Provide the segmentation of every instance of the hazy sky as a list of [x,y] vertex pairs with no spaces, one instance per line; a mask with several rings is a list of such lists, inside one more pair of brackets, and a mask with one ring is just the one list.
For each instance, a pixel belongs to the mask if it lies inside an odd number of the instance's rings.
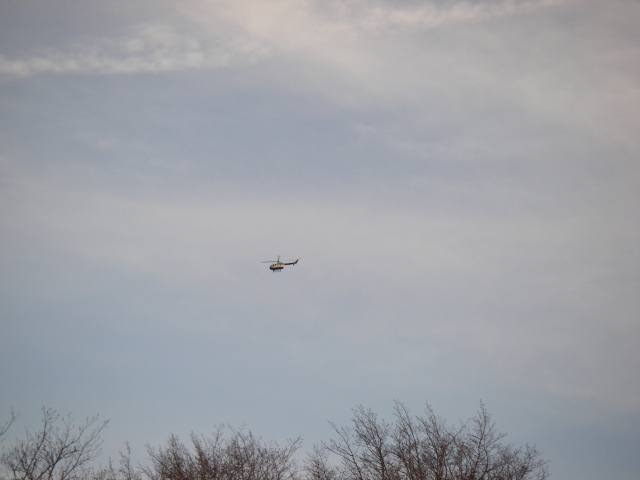
[[[396,398],[418,414],[426,402],[451,422],[473,415],[481,399],[512,443],[535,443],[550,461],[553,479],[637,479],[640,475],[640,45],[640,3],[635,0],[366,0],[0,0],[0,424],[13,407],[21,414],[12,434],[37,426],[42,405],[81,418],[97,413],[109,420],[103,462],[129,442],[142,461],[146,444],[163,444],[169,434],[210,433],[216,424],[244,425],[267,440],[303,436],[305,448],[332,437],[328,419],[344,426],[359,403],[389,418]],[[302,260],[275,275],[261,262],[278,256]]]

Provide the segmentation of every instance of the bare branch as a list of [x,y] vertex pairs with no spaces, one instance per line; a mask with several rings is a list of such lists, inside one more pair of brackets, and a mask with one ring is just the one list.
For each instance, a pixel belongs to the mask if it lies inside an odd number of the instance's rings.
[[101,433],[108,425],[107,421],[99,422],[97,416],[88,419],[76,428],[70,414],[62,418],[55,410],[42,408],[41,429],[35,433],[25,430],[25,438],[16,442],[14,446],[3,451],[0,457],[0,466],[11,473],[11,477],[15,480],[77,480],[85,474],[89,463],[100,455],[102,442],[100,438]]
[[170,436],[166,447],[155,449],[148,445],[147,449],[152,461],[151,466],[141,469],[149,480],[291,480],[297,478],[297,464],[293,456],[300,446],[301,438],[288,440],[286,445],[281,446],[275,442],[265,443],[247,430],[229,428],[231,435],[225,436],[223,427],[217,427],[211,437],[191,435],[191,450],[174,435]]
[[[340,427],[331,424],[338,438],[322,444],[322,450],[316,451],[307,464],[307,478],[324,480],[323,472],[333,472],[338,478],[348,480],[543,480],[548,477],[547,462],[541,458],[541,453],[534,447],[517,448],[503,442],[505,434],[498,432],[490,415],[482,401],[477,415],[457,426],[453,426],[436,416],[430,406],[426,405],[426,415],[414,417],[402,403],[395,402],[395,423],[379,420],[373,412],[360,406],[354,409],[353,428]],[[328,453],[336,455],[341,461],[340,468],[331,467],[328,463]]]
[[18,415],[12,408],[10,412],[10,417],[8,421],[3,424],[0,425],[0,443],[5,440],[3,437],[15,421],[17,419]]

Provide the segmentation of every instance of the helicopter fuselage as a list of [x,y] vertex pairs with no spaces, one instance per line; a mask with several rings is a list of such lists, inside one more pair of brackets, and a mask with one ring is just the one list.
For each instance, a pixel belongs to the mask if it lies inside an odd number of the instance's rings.
[[299,259],[297,259],[293,261],[282,261],[280,260],[280,256],[277,257],[279,258],[275,261],[266,261],[262,263],[272,263],[269,267],[272,272],[278,272],[283,270],[285,266],[290,265],[294,265],[298,263]]

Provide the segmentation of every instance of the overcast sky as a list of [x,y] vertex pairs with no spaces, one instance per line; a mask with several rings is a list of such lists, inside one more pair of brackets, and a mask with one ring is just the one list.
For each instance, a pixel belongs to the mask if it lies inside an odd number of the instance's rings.
[[[332,437],[328,419],[344,426],[359,403],[390,419],[395,398],[419,414],[427,401],[439,415],[453,422],[473,415],[481,399],[512,443],[535,443],[550,462],[553,478],[567,480],[640,478],[640,40],[640,2],[633,0],[137,0],[0,0],[0,424],[13,407],[21,414],[12,434],[37,426],[42,405],[81,418],[97,413],[109,420],[103,462],[130,441],[134,455],[144,460],[145,444],[161,445],[169,434],[210,433],[216,424],[244,425],[267,440],[303,436],[305,448]],[[261,261],[301,257],[300,263],[274,275]]]

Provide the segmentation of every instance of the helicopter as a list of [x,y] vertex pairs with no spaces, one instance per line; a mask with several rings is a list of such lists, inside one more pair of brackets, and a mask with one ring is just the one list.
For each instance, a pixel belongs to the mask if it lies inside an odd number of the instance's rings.
[[285,265],[294,265],[298,263],[299,259],[288,261],[281,261],[280,259],[280,255],[279,255],[277,260],[275,261],[265,261],[261,263],[270,263],[272,264],[268,267],[273,271],[271,272],[279,272],[283,270]]

